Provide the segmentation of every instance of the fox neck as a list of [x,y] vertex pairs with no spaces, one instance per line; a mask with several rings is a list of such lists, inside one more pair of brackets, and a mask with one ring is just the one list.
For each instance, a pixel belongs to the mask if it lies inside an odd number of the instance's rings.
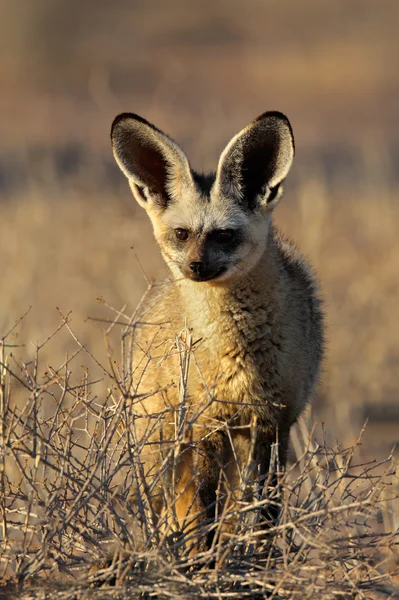
[[233,345],[239,343],[240,337],[244,345],[250,331],[254,334],[254,329],[263,328],[268,322],[268,315],[273,314],[274,294],[277,279],[276,260],[276,250],[273,233],[271,230],[266,249],[257,263],[251,271],[238,280],[235,279],[222,285],[214,285],[197,283],[185,279],[180,281],[179,285],[182,301],[189,327],[193,329],[194,337],[203,339],[204,344],[214,348],[220,346],[219,341],[229,339]]

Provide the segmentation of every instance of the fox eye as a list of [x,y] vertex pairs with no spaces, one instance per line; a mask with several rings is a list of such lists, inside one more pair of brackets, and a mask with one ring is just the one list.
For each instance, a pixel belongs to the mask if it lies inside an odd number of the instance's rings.
[[216,230],[213,235],[214,240],[217,242],[222,244],[226,244],[232,242],[234,238],[234,231],[230,230]]
[[187,240],[189,236],[189,232],[187,230],[180,228],[176,229],[175,230],[175,234],[177,239],[181,241],[185,241]]

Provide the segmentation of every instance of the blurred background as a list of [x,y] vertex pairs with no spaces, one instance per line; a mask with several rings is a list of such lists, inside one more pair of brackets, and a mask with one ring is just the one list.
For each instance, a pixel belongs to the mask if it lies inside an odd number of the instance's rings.
[[[0,258],[1,262],[0,339],[29,307],[33,308],[7,340],[19,346],[12,349],[15,360],[31,361],[37,343],[43,343],[61,321],[57,306],[65,313],[71,310],[71,329],[100,361],[107,361],[103,336],[106,324],[85,318],[114,319],[114,312],[96,300],[99,296],[116,309],[131,313],[147,286],[143,272],[159,281],[165,271],[143,211],[133,201],[126,181],[114,163],[108,138],[113,117],[124,110],[139,113],[178,140],[197,169],[214,169],[219,154],[231,136],[264,110],[280,110],[289,116],[296,136],[297,156],[275,219],[286,233],[295,238],[318,270],[328,315],[328,346],[323,381],[313,408],[317,420],[324,422],[329,437],[346,445],[354,442],[365,420],[369,419],[361,450],[367,456],[385,455],[399,438],[399,100],[399,3],[395,0],[301,0],[201,0],[142,1],[134,0],[32,0],[28,2],[0,1]],[[77,345],[68,331],[62,331],[41,350],[40,369],[58,368]],[[78,378],[86,365],[96,374],[97,364],[81,355],[73,368]],[[101,399],[107,388],[100,380],[93,394]]]

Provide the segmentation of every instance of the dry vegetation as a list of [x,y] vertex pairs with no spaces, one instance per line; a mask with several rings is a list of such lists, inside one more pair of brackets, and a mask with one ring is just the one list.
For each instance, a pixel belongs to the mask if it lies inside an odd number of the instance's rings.
[[[365,0],[331,3],[309,0],[280,3],[206,0],[188,10],[184,1],[137,3],[121,0],[116,11],[104,0],[65,3],[37,0],[22,10],[17,2],[3,0],[0,27],[1,120],[0,125],[0,247],[1,269],[0,320],[0,558],[0,598],[233,598],[363,599],[398,598],[399,473],[391,451],[398,438],[399,309],[398,74],[392,59],[397,53],[398,2]],[[319,273],[328,315],[327,361],[313,410],[293,432],[290,468],[281,481],[282,495],[272,491],[253,506],[241,505],[235,534],[227,540],[216,534],[212,551],[190,559],[183,540],[166,539],[152,522],[150,490],[134,500],[131,491],[144,489],[130,413],[135,391],[129,384],[129,352],[138,305],[150,279],[161,280],[164,269],[143,213],[134,206],[125,183],[112,167],[107,131],[114,115],[126,109],[141,113],[179,139],[196,167],[210,168],[230,135],[265,108],[287,111],[297,137],[297,159],[275,219],[308,255]],[[281,522],[266,534],[259,531],[256,507],[268,502],[282,503]]]
[[[341,196],[328,191],[323,180],[308,176],[302,185],[287,190],[286,196],[277,211],[276,220],[310,258],[319,274],[327,309],[328,335],[327,357],[322,385],[315,405],[316,417],[326,422],[330,443],[337,437],[350,446],[369,415],[374,416],[366,430],[365,439],[369,458],[386,455],[397,440],[397,430],[392,427],[397,416],[397,371],[399,363],[399,280],[397,276],[399,204],[396,187],[376,186],[370,181],[349,189],[342,185]],[[53,193],[46,187],[38,188],[33,185],[28,192],[10,199],[3,204],[0,228],[0,253],[5,259],[2,265],[2,293],[0,297],[0,324],[2,335],[32,306],[30,312],[13,334],[12,343],[24,345],[13,352],[28,362],[34,358],[35,345],[49,336],[59,322],[57,307],[69,315],[75,331],[81,342],[89,347],[102,365],[106,359],[102,325],[97,319],[110,319],[104,303],[133,312],[147,286],[146,277],[159,281],[166,274],[143,210],[135,206],[128,189],[84,193],[77,188],[55,189]],[[72,338],[62,333],[41,352],[42,363],[55,367],[63,362],[66,352],[73,351]],[[94,379],[102,375],[97,365],[82,358],[82,365],[89,367]]]
[[[152,235],[138,211],[135,215],[116,193],[111,207],[101,195],[88,200],[72,189],[51,203],[37,195],[5,206],[0,239],[10,260],[3,266],[3,278],[9,283],[1,299],[7,317],[1,344],[1,428],[2,442],[1,501],[3,538],[2,577],[11,579],[4,593],[24,598],[170,598],[262,598],[393,598],[397,597],[399,482],[394,461],[388,456],[394,441],[382,424],[383,440],[374,422],[356,443],[368,399],[387,408],[387,397],[397,384],[392,362],[396,360],[399,283],[396,276],[398,204],[393,190],[377,191],[359,188],[354,198],[333,198],[318,180],[308,180],[278,211],[277,219],[311,257],[320,274],[329,316],[329,347],[323,382],[314,409],[326,425],[309,433],[304,421],[294,432],[290,471],[282,479],[283,496],[271,493],[253,505],[242,504],[233,538],[216,537],[212,551],[190,559],[184,541],[166,539],[152,522],[150,489],[139,500],[131,498],[143,476],[139,466],[131,414],[134,392],[129,371],[129,347],[137,317],[133,310],[146,286],[146,271],[160,276],[160,259],[144,252]],[[280,524],[265,535],[258,530],[255,508],[268,502],[283,502]],[[22,286],[27,286],[36,306],[14,327],[13,314],[22,314],[29,306]],[[129,246],[134,245],[144,265],[139,265]],[[107,300],[96,303],[94,294],[102,292]],[[121,303],[123,295],[130,299],[130,309]],[[19,269],[14,268],[19,256],[24,257]],[[17,230],[19,243],[12,243]]]
[[[324,441],[318,444],[303,422],[294,433],[295,462],[280,479],[280,486],[269,488],[252,503],[241,502],[232,515],[224,510],[216,524],[203,522],[201,535],[212,529],[216,534],[210,550],[194,555],[188,554],[193,537],[178,538],[155,521],[152,494],[156,482],[145,479],[138,456],[146,440],[137,441],[132,414],[137,383],[129,367],[134,344],[132,325],[140,326],[137,317],[117,310],[106,335],[109,360],[104,368],[102,381],[93,382],[87,370],[78,381],[71,374],[82,353],[90,354],[77,339],[67,315],[62,315],[59,327],[35,349],[35,357],[30,365],[12,358],[12,330],[2,339],[0,360],[1,458],[0,469],[2,545],[1,573],[5,597],[77,599],[90,598],[249,598],[396,598],[399,589],[394,580],[399,573],[397,518],[399,485],[392,456],[381,462],[360,460],[356,447],[330,449]],[[41,355],[64,328],[76,342],[76,352],[57,367],[42,366]],[[259,509],[270,504],[282,506],[280,522],[265,531],[259,521]],[[120,353],[114,353],[108,342],[111,329],[122,326]],[[181,339],[182,367],[181,387],[185,385],[185,367],[189,354]],[[173,491],[163,486],[168,511],[174,513]],[[220,526],[231,517],[236,521],[234,533],[224,534]],[[251,461],[242,476],[243,490],[250,483]],[[187,432],[178,428],[174,457]],[[158,360],[156,349],[150,348],[149,359]],[[14,390],[19,385],[22,391],[15,398]],[[272,460],[278,464],[277,449]]]

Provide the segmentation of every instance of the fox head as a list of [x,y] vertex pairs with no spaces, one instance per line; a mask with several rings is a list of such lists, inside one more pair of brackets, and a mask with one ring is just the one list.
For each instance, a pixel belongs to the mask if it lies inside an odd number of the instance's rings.
[[221,285],[230,283],[252,269],[266,250],[272,211],[279,201],[282,191],[281,185],[288,173],[294,157],[294,139],[289,121],[281,112],[266,112],[232,138],[222,153],[215,174],[206,176],[198,174],[192,169],[184,152],[171,138],[136,114],[124,113],[116,117],[112,125],[111,136],[114,155],[118,164],[128,179],[134,197],[147,212],[151,220],[155,236],[165,260],[176,277]]

